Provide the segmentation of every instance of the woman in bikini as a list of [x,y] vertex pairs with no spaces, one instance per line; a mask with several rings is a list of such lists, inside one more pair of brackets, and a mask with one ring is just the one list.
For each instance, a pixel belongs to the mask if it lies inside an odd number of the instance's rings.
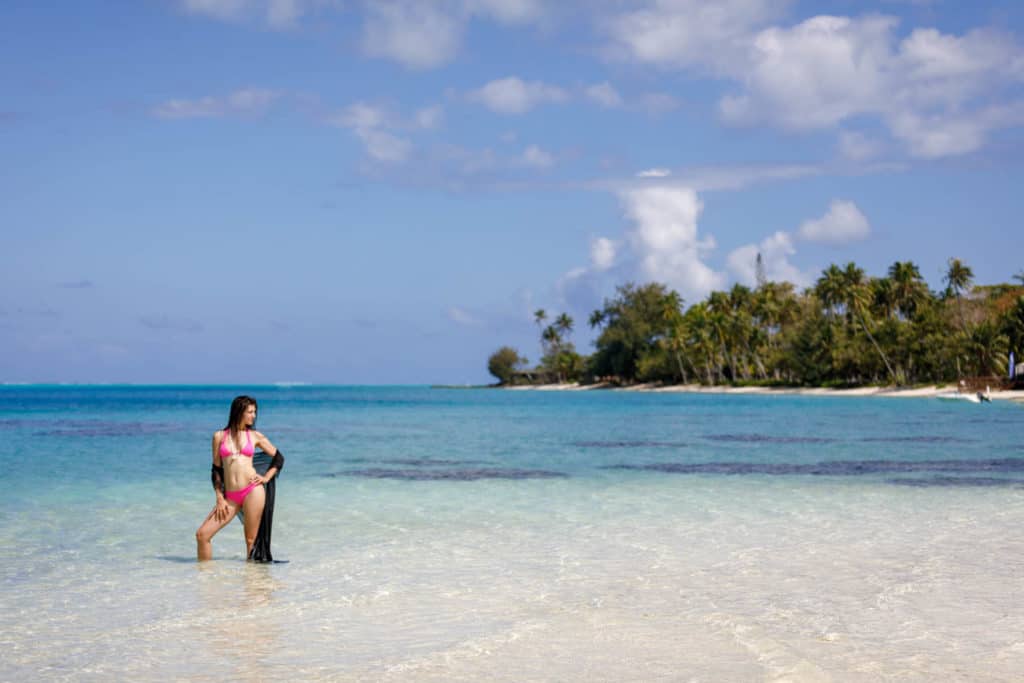
[[[278,449],[262,434],[252,429],[256,421],[257,405],[255,400],[247,396],[239,396],[232,402],[227,426],[213,434],[211,476],[216,497],[215,507],[196,532],[198,561],[212,559],[211,538],[240,511],[243,515],[247,557],[251,556],[263,513],[265,501],[264,485],[280,472],[284,461]],[[253,465],[253,456],[257,446],[274,459],[264,475],[258,474]]]

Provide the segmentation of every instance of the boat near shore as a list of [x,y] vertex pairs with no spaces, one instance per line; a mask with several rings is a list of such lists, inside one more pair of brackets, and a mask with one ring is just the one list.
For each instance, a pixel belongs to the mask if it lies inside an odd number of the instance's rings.
[[981,403],[982,401],[979,394],[952,392],[947,392],[945,393],[938,394],[934,397],[944,400],[953,400],[966,401],[972,403]]

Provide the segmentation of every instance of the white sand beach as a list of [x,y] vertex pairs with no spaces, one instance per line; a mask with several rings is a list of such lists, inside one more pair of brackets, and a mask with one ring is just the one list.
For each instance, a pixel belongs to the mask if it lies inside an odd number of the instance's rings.
[[[895,398],[932,398],[958,391],[956,385],[942,385],[907,388],[877,387],[861,387],[845,389],[817,388],[796,388],[709,386],[694,384],[679,385],[641,384],[623,387],[618,387],[605,383],[584,385],[577,383],[564,383],[527,386],[504,387],[513,391],[580,391],[601,389],[628,392],[685,393],[783,395],[856,397],[873,396]],[[1024,391],[1016,390],[1003,391],[994,389],[989,392],[991,400],[1003,400],[1024,401]]]

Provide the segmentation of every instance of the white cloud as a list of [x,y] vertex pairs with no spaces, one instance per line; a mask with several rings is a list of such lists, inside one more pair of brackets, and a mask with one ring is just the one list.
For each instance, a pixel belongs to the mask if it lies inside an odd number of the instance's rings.
[[375,160],[388,163],[398,163],[407,160],[412,150],[412,143],[389,132],[373,129],[356,129],[356,134],[364,143],[367,154]]
[[866,217],[852,201],[836,199],[832,201],[826,214],[822,218],[806,221],[801,225],[798,233],[800,238],[808,241],[838,244],[842,244],[865,239],[870,233],[870,226]]
[[709,68],[714,71],[730,72],[745,50],[752,32],[778,15],[788,3],[770,0],[718,0],[714,3],[703,0],[656,0],[644,8],[615,16],[604,22],[604,28],[612,39],[612,53],[634,61],[665,66]]
[[385,109],[362,102],[358,102],[351,105],[335,116],[329,119],[330,123],[349,129],[363,142],[367,155],[376,161],[387,163],[401,163],[409,158],[413,147],[410,141],[394,134],[389,129],[398,125]]
[[520,25],[543,20],[546,13],[540,0],[430,0],[367,0],[363,3],[366,13],[362,36],[363,51],[369,56],[393,60],[412,69],[432,69],[448,63],[459,53],[468,22],[474,18],[489,19],[503,24]]
[[[733,81],[738,87],[718,101],[719,114],[726,123],[749,125],[764,123],[798,131],[832,128],[862,116],[879,122],[916,157],[933,158],[969,153],[985,145],[994,131],[1024,123],[1016,104],[999,100],[1024,82],[1024,50],[1011,35],[983,28],[956,35],[929,28],[917,28],[900,38],[898,18],[876,14],[855,17],[816,15],[791,26],[769,25],[785,12],[785,4],[762,0],[652,0],[639,10],[618,13],[604,22],[612,53],[637,62],[713,74]],[[862,139],[848,137],[839,143],[845,157],[863,161],[879,151]]]
[[585,95],[591,100],[607,108],[616,108],[622,106],[623,102],[622,98],[614,87],[608,81],[603,83],[592,85],[585,89]]
[[530,145],[524,151],[522,157],[523,164],[534,167],[543,168],[552,166],[555,162],[554,157],[548,152],[535,145]]
[[899,43],[896,38],[897,19],[876,15],[860,18],[818,16],[789,28],[769,28],[755,36],[748,64],[734,75],[745,88],[720,100],[720,115],[730,123],[752,123],[763,121],[798,130],[832,127],[858,116],[873,116],[886,125],[894,136],[904,142],[912,155],[927,158],[964,154],[982,147],[993,130],[1022,123],[1020,113],[1012,106],[977,106],[980,102],[1019,84],[1024,74],[1024,52],[1014,41],[996,32],[977,30],[958,37],[931,29],[917,29]]
[[557,282],[555,287],[565,305],[576,312],[589,311],[598,306],[611,287],[626,281],[663,283],[688,299],[697,300],[713,290],[722,288],[726,281],[725,274],[713,270],[703,262],[704,255],[715,247],[713,237],[699,238],[697,223],[703,206],[694,188],[677,185],[626,186],[615,189],[629,224],[621,239],[599,237],[591,241],[589,248],[589,266],[569,269]]
[[159,118],[174,119],[220,117],[230,115],[258,115],[264,113],[275,100],[280,97],[280,93],[272,90],[256,88],[249,88],[236,91],[222,97],[208,96],[196,99],[173,99],[156,106],[151,110],[151,114]]
[[590,252],[592,265],[594,269],[601,271],[607,270],[614,265],[616,255],[617,247],[615,242],[605,237],[599,237],[591,242],[591,247]]
[[663,178],[671,175],[671,170],[664,168],[652,168],[650,169],[644,170],[637,173],[637,177],[642,178]]
[[367,3],[362,43],[364,52],[371,57],[387,58],[414,69],[425,69],[434,68],[446,63],[454,57],[460,45],[464,26],[461,18],[435,3],[412,2],[380,2]]
[[569,98],[563,89],[540,82],[525,82],[515,76],[489,82],[469,95],[469,99],[480,103],[498,113],[505,114],[522,114],[541,104],[564,102]]
[[907,112],[891,116],[889,122],[894,136],[906,143],[912,155],[922,158],[937,158],[971,152],[983,146],[991,132],[1002,128],[1024,124],[1024,102],[1014,102],[1009,104],[988,107],[972,114],[960,115],[919,115]]
[[789,261],[789,257],[797,254],[789,233],[779,231],[764,239],[758,244],[748,244],[733,250],[727,257],[727,265],[739,281],[749,286],[757,286],[757,270],[756,266],[757,256],[761,256],[765,277],[770,281],[788,281],[799,287],[807,287],[813,280],[813,276],[803,272]]
[[817,16],[788,29],[774,27],[763,31],[754,38],[747,65],[740,77],[747,89],[744,93],[723,98],[720,103],[721,114],[727,121],[739,123],[754,122],[766,118],[792,130],[832,126],[855,114],[878,109],[887,87],[887,66],[892,62],[891,35],[897,21],[890,17],[873,16],[856,20],[845,17]]
[[724,276],[708,267],[702,260],[702,255],[715,247],[714,238],[699,239],[697,222],[703,206],[695,191],[689,187],[657,186],[623,191],[620,196],[626,215],[634,225],[628,236],[632,248],[639,261],[640,270],[645,277],[667,284],[688,298],[700,298],[712,290],[724,286]]

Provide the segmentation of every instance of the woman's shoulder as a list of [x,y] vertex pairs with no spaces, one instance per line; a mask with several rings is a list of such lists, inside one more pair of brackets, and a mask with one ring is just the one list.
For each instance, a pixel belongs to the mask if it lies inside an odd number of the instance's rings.
[[214,441],[216,441],[222,439],[224,434],[224,430],[217,430],[213,433],[213,437]]
[[256,440],[261,440],[265,439],[265,436],[260,432],[252,428],[251,433]]

